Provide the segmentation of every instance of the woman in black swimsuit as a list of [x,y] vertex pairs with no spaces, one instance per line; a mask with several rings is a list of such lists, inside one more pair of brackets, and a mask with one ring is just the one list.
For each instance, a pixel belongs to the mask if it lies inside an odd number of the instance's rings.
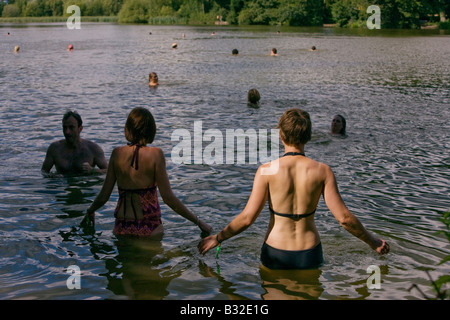
[[256,219],[268,200],[271,214],[267,233],[261,251],[261,261],[264,266],[271,269],[314,269],[320,267],[323,263],[323,257],[320,237],[314,222],[314,214],[321,195],[334,216],[345,229],[358,238],[366,243],[380,254],[385,254],[389,252],[389,246],[384,240],[376,238],[365,229],[360,222],[346,207],[339,193],[334,175],[329,166],[306,157],[304,151],[304,146],[311,138],[311,121],[308,113],[299,109],[290,109],[283,114],[279,121],[278,127],[285,150],[284,156],[270,163],[264,164],[259,167],[255,175],[252,193],[243,211],[237,216],[221,231],[217,234],[203,239],[198,246],[199,252],[203,254],[230,238],[247,229]]

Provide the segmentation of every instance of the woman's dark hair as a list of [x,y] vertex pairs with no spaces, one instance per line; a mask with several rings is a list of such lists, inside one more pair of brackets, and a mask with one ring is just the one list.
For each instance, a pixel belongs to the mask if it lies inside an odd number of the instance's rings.
[[258,103],[260,99],[260,95],[258,90],[256,89],[250,89],[248,92],[248,102],[254,104]]
[[81,127],[82,125],[82,119],[80,115],[77,112],[73,111],[67,111],[64,115],[62,120],[63,122],[67,120],[70,117],[74,117],[76,120],[78,124],[78,127]]
[[153,80],[151,79],[156,79],[157,82],[158,77],[156,73],[155,72],[151,72],[149,75],[149,81]]
[[146,109],[141,107],[137,107],[132,110],[129,115],[126,122],[125,129],[125,136],[128,141],[133,144],[145,145],[153,142],[156,132],[156,124],[153,116],[150,111]]
[[341,115],[337,114],[339,115],[335,115],[341,118],[342,124],[342,128],[340,132],[338,132],[342,135],[346,135],[346,122],[345,118]]
[[290,109],[284,112],[279,121],[278,126],[280,130],[280,136],[284,142],[288,145],[295,146],[297,147],[302,144],[306,144],[311,138],[311,129],[312,127],[310,118],[309,113],[300,109],[294,108],[295,109]]

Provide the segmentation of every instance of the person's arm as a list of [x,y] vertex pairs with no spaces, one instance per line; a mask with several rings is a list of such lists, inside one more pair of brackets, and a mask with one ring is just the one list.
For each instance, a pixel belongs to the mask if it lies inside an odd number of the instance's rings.
[[352,214],[346,206],[340,195],[334,174],[328,166],[325,166],[325,172],[326,176],[324,184],[323,196],[326,204],[334,216],[343,228],[356,237],[370,246],[374,250],[381,254],[387,254],[389,251],[389,245],[384,240],[376,238],[367,231],[356,216]]
[[[108,163],[105,157],[104,152],[102,148],[96,144],[95,143],[94,152],[94,167],[95,173],[103,173],[107,172],[108,168]],[[95,165],[97,165],[98,169],[95,168]]]
[[188,220],[192,222],[200,228],[204,232],[210,234],[212,230],[211,226],[210,226],[200,219],[187,208],[174,194],[171,188],[170,183],[166,169],[166,163],[164,155],[161,149],[155,148],[157,155],[157,160],[155,169],[156,175],[156,183],[163,201],[173,210],[178,214]]
[[[89,143],[89,147],[93,155],[93,165],[91,166],[89,162],[84,162],[82,165],[83,172],[86,174],[95,174],[99,173],[102,174],[106,172],[107,172],[108,167],[108,163],[104,155],[104,152],[100,146],[95,143],[91,142],[87,142]],[[97,166],[99,168],[96,168],[96,164]]]
[[41,168],[41,172],[47,174],[48,172],[49,174],[51,169],[54,165],[54,161],[52,149],[52,145],[50,145],[47,150],[45,158]]
[[114,158],[115,152],[113,151],[107,171],[106,177],[101,190],[89,208],[87,209],[85,217],[81,223],[83,225],[92,222],[92,224],[95,224],[95,211],[102,207],[109,199],[115,185],[116,181],[116,176],[114,170]]
[[268,186],[267,175],[261,175],[261,166],[255,175],[252,192],[246,205],[243,211],[239,214],[221,231],[217,235],[213,235],[209,237],[202,239],[198,245],[199,253],[204,254],[211,249],[217,246],[223,241],[228,239],[242,232],[252,225],[257,218],[264,207],[268,197]]

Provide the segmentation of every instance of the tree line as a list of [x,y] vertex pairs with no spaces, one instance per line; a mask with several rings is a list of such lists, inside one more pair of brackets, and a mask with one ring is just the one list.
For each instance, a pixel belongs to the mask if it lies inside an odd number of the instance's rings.
[[222,23],[236,25],[276,25],[299,26],[321,26],[325,24],[335,24],[341,27],[364,27],[371,13],[365,12],[370,5],[376,5],[380,8],[382,28],[419,28],[425,22],[439,24],[444,28],[448,28],[450,13],[450,1],[446,0],[0,0],[0,17],[67,17],[72,14],[67,12],[67,6],[76,5],[80,7],[81,16],[116,16],[119,23],[174,24],[209,24]]

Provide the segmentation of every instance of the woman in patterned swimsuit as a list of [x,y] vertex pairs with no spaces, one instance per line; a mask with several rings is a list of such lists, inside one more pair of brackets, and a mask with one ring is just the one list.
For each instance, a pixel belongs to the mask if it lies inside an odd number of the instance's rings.
[[102,189],[92,204],[87,210],[86,215],[81,224],[95,223],[95,211],[102,207],[109,199],[116,182],[119,190],[119,199],[114,213],[115,217],[114,235],[162,236],[163,231],[160,207],[158,201],[157,188],[164,202],[177,213],[195,224],[204,232],[209,234],[212,228],[191,212],[172,192],[166,169],[166,164],[164,154],[160,148],[146,145],[152,143],[156,132],[156,125],[151,112],[144,108],[134,108],[129,115],[125,127],[125,137],[131,143],[114,149],[111,155],[105,180]]

